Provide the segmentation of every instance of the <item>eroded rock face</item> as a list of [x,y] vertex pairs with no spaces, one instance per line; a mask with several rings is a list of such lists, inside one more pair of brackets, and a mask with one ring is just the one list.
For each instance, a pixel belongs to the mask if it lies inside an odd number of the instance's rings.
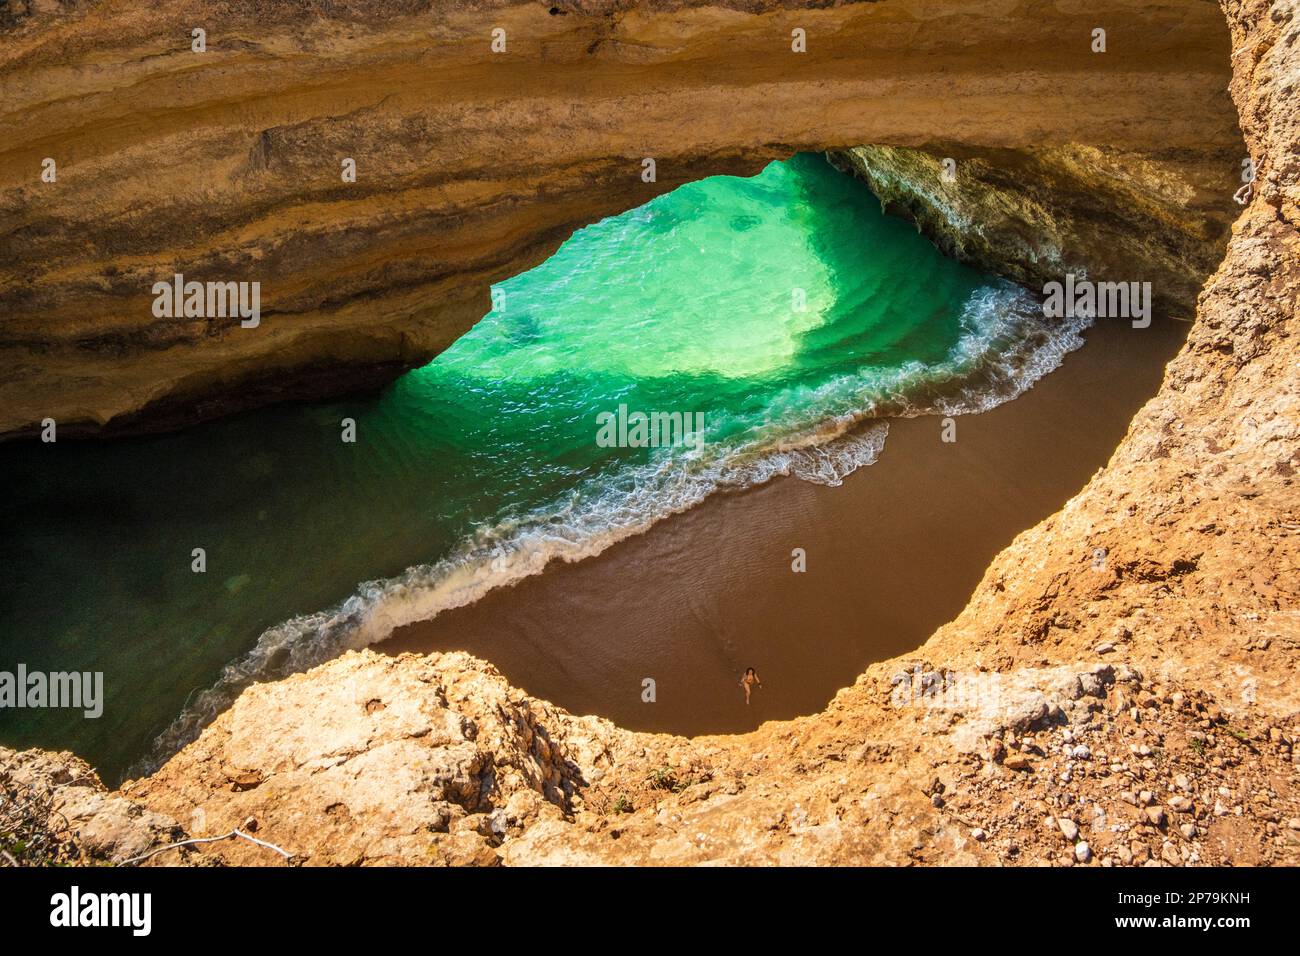
[[[352,652],[311,673],[252,687],[197,740],[154,776],[125,786],[123,792],[140,803],[188,820],[198,811],[206,832],[220,834],[253,820],[260,836],[292,854],[296,862],[317,865],[394,864],[496,864],[500,842],[529,825],[581,811],[590,800],[612,750],[634,746],[633,736],[598,718],[575,718],[511,688],[492,666],[464,654],[392,657]],[[280,862],[267,850],[245,842],[231,842],[204,852],[227,862],[250,864]]]
[[[145,855],[154,848],[184,837],[182,829],[173,819],[148,810],[120,794],[107,791],[93,769],[76,755],[32,750],[18,752],[0,746],[0,851],[9,851],[11,841],[20,840],[28,852],[20,859],[11,852],[6,861],[40,865],[69,864],[99,865],[123,863]],[[36,843],[40,858],[28,857]]]
[[1233,177],[1245,155],[1245,145],[1151,153],[1078,145],[1001,149],[982,149],[935,143],[922,149],[870,145],[830,153],[831,162],[865,181],[890,213],[908,217],[948,255],[1038,289],[1071,273],[1099,282],[1150,282],[1155,312],[1190,321],[1201,287],[1224,257],[1232,221],[1241,209],[1229,198],[1241,182]]
[[[464,654],[388,657],[364,650],[347,654],[306,675],[255,687],[158,773],[111,795],[88,789],[79,801],[78,833],[129,833],[136,853],[151,821],[185,818],[194,837],[219,835],[240,827],[292,856],[236,838],[161,852],[149,865],[291,865],[878,864],[1008,864],[1109,865],[1282,864],[1300,862],[1300,798],[1294,787],[1299,726],[1218,701],[1206,692],[1104,661],[955,674],[916,657],[874,666],[817,717],[772,723],[745,737],[685,739],[620,731],[599,718],[574,717],[512,689],[490,665]],[[151,833],[160,846],[176,838],[169,830]]]
[[[213,830],[253,816],[263,836],[310,862],[604,863],[989,863],[1083,865],[1293,864],[1300,861],[1300,682],[1296,682],[1300,596],[1300,376],[1296,376],[1300,261],[1300,26],[1292,4],[1224,3],[1234,46],[1232,90],[1260,176],[1252,202],[1234,226],[1226,257],[1202,293],[1188,343],[1108,464],[1060,513],[1024,533],[994,561],[966,610],[911,656],[874,665],[817,716],[767,724],[751,735],[689,739],[626,732],[525,698],[482,663],[462,655],[386,658],[356,652],[283,682],[256,686],[154,776],[125,787],[119,796],[163,818],[184,819],[201,806]],[[276,855],[227,841],[193,852],[194,861],[281,863]],[[909,693],[955,686],[952,675],[995,695],[935,699]],[[351,816],[346,825],[329,821],[341,804]]]
[[[1241,146],[1226,88],[1230,54],[1222,17],[1210,3],[1158,5],[1122,0],[1086,5],[1001,4],[995,10],[952,0],[894,0],[837,5],[749,0],[717,4],[688,2],[477,3],[213,4],[183,0],[149,7],[96,2],[15,8],[0,29],[0,435],[29,434],[44,417],[58,420],[61,433],[176,425],[279,398],[320,396],[378,382],[437,354],[489,310],[489,285],[541,262],[577,227],[712,173],[748,174],[795,151],[866,143],[917,145],[941,135],[955,144],[984,149],[1063,146],[1178,153],[1209,170]],[[155,317],[151,289],[178,273],[195,281],[261,281],[261,325],[242,329],[239,318]],[[1112,24],[1107,53],[1091,52],[1091,31],[1102,20]],[[791,52],[791,31],[806,30],[808,52]],[[207,29],[206,53],[190,51],[195,27]],[[491,30],[506,30],[506,53],[491,52]],[[356,183],[342,182],[341,161],[356,160]],[[57,182],[40,181],[46,158],[57,161]],[[656,182],[642,181],[645,158],[656,160]]]

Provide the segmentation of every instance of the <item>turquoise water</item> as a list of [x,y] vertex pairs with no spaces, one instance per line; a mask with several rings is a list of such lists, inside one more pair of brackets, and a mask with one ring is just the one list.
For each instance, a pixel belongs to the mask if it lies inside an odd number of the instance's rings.
[[[112,780],[151,750],[156,758],[184,742],[246,682],[298,670],[539,570],[550,560],[586,557],[721,488],[747,486],[784,473],[832,485],[882,451],[885,415],[975,412],[1015,396],[1081,342],[1077,327],[1047,327],[1034,300],[1010,285],[943,258],[905,222],[884,217],[871,193],[817,156],[799,155],[750,179],[715,176],[577,232],[550,260],[494,289],[494,310],[437,360],[366,399],[268,409],[166,436],[100,443],[0,446],[4,479],[0,669],[104,671],[104,716],[92,721],[67,710],[1,710],[0,743],[74,749]],[[703,431],[657,447],[605,447],[598,425],[621,405],[631,412],[683,413]],[[191,571],[192,549],[206,549],[207,572]],[[342,442],[343,419],[355,420],[356,442]]]

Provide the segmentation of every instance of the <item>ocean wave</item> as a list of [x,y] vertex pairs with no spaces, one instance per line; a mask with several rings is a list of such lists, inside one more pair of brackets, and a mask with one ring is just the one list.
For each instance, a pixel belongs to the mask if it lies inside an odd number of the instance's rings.
[[196,695],[127,775],[149,774],[198,734],[250,684],[304,671],[346,651],[382,641],[401,627],[477,601],[492,590],[538,574],[554,560],[576,562],[599,554],[614,544],[645,531],[664,518],[691,509],[719,490],[754,487],[782,475],[833,487],[880,456],[889,430],[883,418],[980,413],[1018,396],[1059,365],[1067,353],[1081,345],[1088,320],[1047,321],[1033,296],[1006,283],[976,293],[963,311],[959,341],[949,358],[937,367],[912,363],[893,369],[865,368],[853,376],[840,376],[786,403],[792,407],[780,420],[757,423],[726,442],[670,451],[663,457],[625,471],[601,486],[576,489],[564,502],[481,529],[451,554],[432,564],[414,566],[395,578],[361,584],[353,595],[334,608],[294,618],[263,633],[248,654],[226,666],[215,684]]

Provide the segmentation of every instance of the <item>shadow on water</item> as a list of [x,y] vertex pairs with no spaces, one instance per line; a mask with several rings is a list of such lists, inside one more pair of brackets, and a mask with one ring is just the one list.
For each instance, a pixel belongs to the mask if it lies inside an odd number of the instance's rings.
[[[709,410],[711,443],[752,435],[790,418],[851,413],[856,399],[829,386],[864,367],[938,362],[956,342],[956,312],[974,291],[997,283],[943,258],[906,223],[885,218],[866,188],[814,156],[799,156],[753,180],[705,180],[579,234],[548,263],[509,282],[511,307],[486,319],[439,360],[365,399],[264,409],[171,435],[96,443],[0,445],[0,561],[8,572],[0,591],[0,670],[103,671],[106,700],[98,720],[57,709],[0,711],[0,743],[74,750],[114,780],[192,699],[271,627],[339,604],[367,582],[442,558],[487,526],[585,493],[615,510],[630,474],[653,460],[651,449],[596,447],[595,416],[621,402],[642,410]],[[914,640],[963,600],[993,550],[1087,478],[1159,381],[1147,371],[1173,347],[1152,337],[1131,352],[1143,363],[1092,416],[1088,440],[1062,454],[1046,423],[997,411],[1024,443],[991,438],[949,485],[926,484],[937,468],[909,427],[896,427],[882,462],[833,490],[790,481],[713,501],[591,561],[561,567],[408,630],[383,648],[464,648],[491,659],[520,685],[572,709],[602,713],[634,726],[692,732],[746,729],[759,716],[787,716],[817,708],[881,649]],[[1013,508],[989,506],[977,528],[935,504],[971,494],[971,473],[995,488],[1012,486],[1024,455],[1053,452],[1063,460]],[[754,661],[783,675],[745,712],[728,695],[734,670]],[[793,591],[788,552],[795,545],[818,549],[810,572]],[[789,316],[791,275],[806,276],[813,316]],[[649,712],[640,705],[641,679],[661,675],[665,705]],[[885,610],[864,577],[916,605]],[[616,272],[631,251],[643,255],[640,273]],[[346,418],[356,419],[357,444],[340,440]],[[742,300],[733,320],[718,321],[730,296]],[[653,251],[672,242],[680,259],[665,263]],[[591,307],[565,290],[581,280]],[[195,548],[203,548],[206,572],[192,571]]]

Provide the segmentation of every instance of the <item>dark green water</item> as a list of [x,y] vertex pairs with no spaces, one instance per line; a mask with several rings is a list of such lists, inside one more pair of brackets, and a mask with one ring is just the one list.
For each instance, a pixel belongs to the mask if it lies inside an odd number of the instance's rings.
[[[369,399],[264,410],[172,435],[136,440],[2,446],[0,670],[103,671],[106,701],[98,720],[70,710],[0,710],[0,743],[72,749],[96,764],[110,781],[154,748],[155,758],[185,741],[247,681],[296,671],[541,569],[549,560],[586,557],[723,487],[744,487],[787,472],[830,485],[879,454],[887,428],[863,420],[890,414],[975,412],[1015,396],[1081,342],[1076,327],[1047,328],[1034,301],[1012,286],[945,259],[904,222],[884,217],[874,196],[815,156],[798,156],[751,179],[712,177],[578,232],[546,263],[496,289],[495,310],[440,358]],[[621,405],[631,411],[703,414],[703,439],[657,447],[601,447],[597,417]],[[206,549],[206,573],[190,570],[194,548]],[[346,418],[356,420],[356,443],[340,440]]]

